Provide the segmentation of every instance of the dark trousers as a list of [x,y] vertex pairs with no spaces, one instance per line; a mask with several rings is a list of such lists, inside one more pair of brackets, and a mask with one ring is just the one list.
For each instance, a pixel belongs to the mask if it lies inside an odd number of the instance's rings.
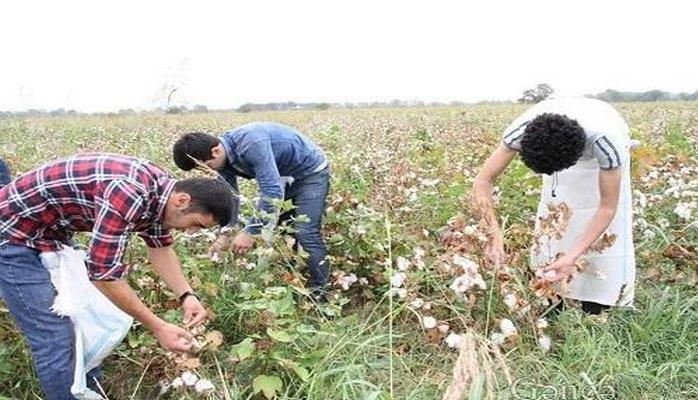
[[296,241],[308,255],[309,282],[308,286],[312,289],[324,289],[328,284],[330,266],[327,257],[327,249],[321,231],[322,223],[330,182],[330,175],[329,168],[295,181],[285,190],[285,199],[291,201],[295,208],[279,216],[280,222],[287,221],[293,216],[306,215],[307,221],[293,223]]

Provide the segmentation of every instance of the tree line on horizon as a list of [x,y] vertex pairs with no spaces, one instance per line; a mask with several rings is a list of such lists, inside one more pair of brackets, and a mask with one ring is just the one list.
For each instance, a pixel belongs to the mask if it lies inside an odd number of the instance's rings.
[[[166,107],[161,107],[143,112],[152,112],[169,114],[192,113],[203,113],[211,111],[234,111],[243,113],[257,111],[315,110],[321,111],[333,108],[371,108],[394,107],[425,107],[448,106],[465,106],[472,103],[459,101],[443,102],[426,102],[418,100],[410,100],[394,99],[387,102],[363,102],[353,103],[349,102],[341,103],[313,102],[301,103],[294,102],[246,103],[236,108],[210,110],[207,106],[198,104],[192,107],[187,107],[183,105]],[[587,97],[594,98],[613,103],[618,102],[652,102],[675,101],[698,101],[698,89],[692,93],[684,92],[670,92],[659,90],[636,92],[608,89],[601,93],[585,95]],[[54,110],[32,109],[18,112],[0,111],[0,118],[21,117],[55,117],[85,115],[102,115],[111,116],[135,114],[142,112],[133,109],[121,109],[116,112],[84,113],[69,109],[59,108]],[[554,94],[554,89],[546,83],[542,83],[533,88],[525,90],[517,101],[521,103],[538,103]],[[482,101],[473,104],[498,104],[512,103],[511,101]]]

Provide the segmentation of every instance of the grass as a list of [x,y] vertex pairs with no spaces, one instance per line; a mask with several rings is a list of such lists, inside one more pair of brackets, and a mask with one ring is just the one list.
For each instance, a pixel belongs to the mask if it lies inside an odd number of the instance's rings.
[[[202,352],[198,374],[211,380],[217,388],[215,394],[199,395],[190,390],[159,395],[161,379],[169,381],[180,373],[143,328],[136,326],[114,355],[104,362],[106,381],[113,399],[257,399],[252,382],[261,374],[282,379],[277,399],[440,399],[450,385],[458,354],[439,340],[431,340],[420,321],[427,314],[450,326],[451,332],[470,332],[482,349],[499,318],[514,318],[520,331],[519,341],[503,347],[505,366],[498,363],[488,351],[478,356],[484,372],[474,378],[469,398],[632,399],[698,399],[698,297],[690,276],[695,270],[695,260],[666,255],[671,243],[690,248],[697,240],[695,229],[671,214],[676,201],[698,201],[662,196],[670,178],[648,183],[639,179],[652,170],[679,175],[670,155],[677,155],[684,166],[698,169],[695,148],[698,119],[695,103],[617,105],[633,125],[633,134],[660,153],[643,155],[643,170],[635,170],[635,189],[662,197],[638,214],[662,233],[648,239],[636,232],[638,275],[635,311],[615,310],[604,319],[583,315],[574,308],[561,313],[545,332],[554,339],[551,352],[541,351],[530,319],[516,317],[504,308],[494,274],[485,278],[489,289],[478,294],[475,306],[454,297],[448,288],[451,277],[440,272],[444,249],[439,240],[450,218],[461,211],[468,217],[468,193],[476,169],[497,142],[496,135],[522,110],[522,106],[478,106],[459,108],[380,109],[269,113],[213,113],[192,115],[48,118],[0,120],[0,152],[19,173],[50,159],[83,151],[115,151],[149,158],[174,171],[167,149],[180,133],[190,130],[218,132],[251,120],[273,120],[299,127],[328,151],[334,167],[326,230],[334,268],[370,281],[340,294],[334,306],[342,315],[329,320],[307,305],[304,295],[283,282],[285,271],[302,278],[282,242],[270,258],[259,253],[218,266],[201,257],[207,245],[200,241],[178,240],[177,248],[187,273],[217,317],[208,328],[220,331],[226,340],[217,350]],[[506,227],[509,251],[523,255],[514,265],[512,288],[526,294],[526,255],[537,198],[538,181],[517,163],[499,183],[503,195],[498,209]],[[41,399],[26,344],[0,302],[0,398]],[[128,260],[136,268],[129,278],[156,313],[177,322],[178,313],[163,306],[170,295],[157,287],[137,284],[142,277],[152,276],[144,262],[142,244],[133,240]],[[405,299],[388,297],[389,279],[399,256],[409,261]],[[236,346],[249,337],[255,342],[254,352],[240,361]],[[431,310],[417,309],[408,304],[417,296],[432,304]],[[423,268],[416,267],[415,249],[424,251]],[[254,185],[245,183],[242,192],[254,196]],[[242,267],[248,262],[259,264],[252,272]],[[510,372],[513,385],[506,379],[505,370]],[[40,145],[49,136],[52,145]]]

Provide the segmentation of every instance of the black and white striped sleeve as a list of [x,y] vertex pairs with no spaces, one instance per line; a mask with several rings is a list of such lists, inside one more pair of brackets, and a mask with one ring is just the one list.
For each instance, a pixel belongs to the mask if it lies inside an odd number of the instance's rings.
[[502,143],[509,148],[517,151],[521,150],[521,140],[525,132],[526,127],[530,122],[530,120],[526,120],[522,122],[518,121],[513,124],[505,131],[502,139]]
[[620,150],[622,147],[613,142],[606,136],[602,136],[594,142],[593,151],[599,164],[601,169],[606,170],[611,170],[620,167],[622,163],[621,159]]

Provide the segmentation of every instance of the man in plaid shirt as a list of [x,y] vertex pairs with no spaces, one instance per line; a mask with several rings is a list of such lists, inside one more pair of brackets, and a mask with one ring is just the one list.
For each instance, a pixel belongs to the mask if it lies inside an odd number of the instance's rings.
[[[40,261],[40,252],[56,251],[72,241],[73,232],[92,232],[86,263],[88,275],[98,289],[116,305],[139,321],[153,333],[163,348],[179,352],[189,350],[192,344],[190,334],[181,327],[165,322],[144,305],[134,291],[124,279],[129,267],[124,263],[124,253],[131,233],[137,233],[147,244],[147,255],[153,269],[181,301],[186,327],[201,324],[207,315],[205,309],[194,294],[182,271],[172,247],[171,229],[194,231],[219,225],[226,225],[237,211],[237,201],[223,182],[206,178],[197,178],[175,181],[163,170],[147,161],[113,154],[84,154],[49,163],[18,177],[0,190],[0,293],[21,330],[30,343],[39,380],[47,399],[73,399],[69,389],[73,382],[74,356],[73,352],[74,336],[71,321],[48,311],[56,297],[49,274]],[[89,375],[98,375],[100,371],[91,371]]]

